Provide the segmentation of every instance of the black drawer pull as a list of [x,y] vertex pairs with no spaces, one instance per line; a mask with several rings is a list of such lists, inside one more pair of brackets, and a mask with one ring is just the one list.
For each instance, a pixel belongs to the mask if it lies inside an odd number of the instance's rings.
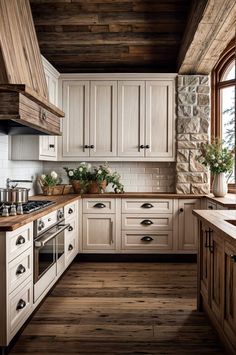
[[214,208],[212,207],[214,206],[210,205],[209,204],[208,209],[212,209],[211,210]]
[[26,306],[26,302],[22,299],[20,299],[17,305],[16,310],[20,310],[24,308]]
[[73,227],[71,226],[69,226],[68,229],[69,232],[73,231]]
[[230,257],[235,263],[236,261],[236,255],[230,255]]
[[152,221],[147,219],[148,220],[144,220],[140,223],[143,225],[149,226],[153,224],[153,222]]
[[149,209],[155,207],[150,203],[145,203],[140,206],[143,208]]
[[153,241],[153,238],[149,236],[145,236],[141,238],[141,241],[149,242]]
[[72,251],[74,249],[72,244],[69,244],[68,249],[68,251]]
[[101,203],[97,203],[92,207],[99,208],[104,208],[107,206],[105,204]]
[[16,241],[16,245],[20,245],[25,243],[26,241],[24,237],[20,235],[17,239]]
[[72,214],[74,212],[72,208],[69,208],[68,213],[68,214]]
[[54,144],[50,144],[49,147],[50,148],[55,148],[55,145]]
[[16,271],[16,275],[18,275],[22,274],[26,272],[26,268],[21,264],[20,264],[17,269]]

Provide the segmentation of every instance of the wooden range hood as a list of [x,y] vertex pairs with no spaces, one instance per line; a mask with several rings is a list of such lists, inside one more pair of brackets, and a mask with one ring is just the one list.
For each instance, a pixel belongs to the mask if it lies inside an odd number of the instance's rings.
[[64,113],[58,108],[49,102],[47,86],[39,47],[30,7],[29,0],[0,0],[0,106],[0,133],[12,135],[20,134],[55,135],[60,135],[60,118],[64,117]]

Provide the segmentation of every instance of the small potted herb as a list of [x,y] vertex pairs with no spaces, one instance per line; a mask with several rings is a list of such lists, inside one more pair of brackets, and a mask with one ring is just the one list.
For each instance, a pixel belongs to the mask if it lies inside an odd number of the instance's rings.
[[89,182],[89,173],[91,168],[91,164],[84,162],[83,162],[75,169],[64,167],[64,169],[66,172],[70,182],[72,185],[75,193],[86,193]]
[[116,172],[112,172],[112,171],[107,163],[104,164],[94,168],[93,171],[89,173],[89,177],[88,178],[90,181],[88,188],[88,192],[91,193],[101,193],[105,192],[105,190],[108,184],[112,184],[113,189],[114,188],[115,193],[120,193],[124,192],[124,186],[121,184],[120,179],[120,175]]
[[61,181],[61,180],[58,176],[58,174],[54,171],[53,171],[49,174],[42,174],[39,179],[39,182],[40,184],[44,195],[58,195],[63,194],[64,185],[60,185]]

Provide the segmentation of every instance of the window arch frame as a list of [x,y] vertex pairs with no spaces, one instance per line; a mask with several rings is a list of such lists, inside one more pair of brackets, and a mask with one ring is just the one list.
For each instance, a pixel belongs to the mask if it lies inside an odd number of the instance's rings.
[[[211,136],[221,138],[222,134],[221,105],[221,89],[233,86],[235,87],[235,93],[236,91],[236,74],[234,79],[221,81],[224,74],[231,63],[236,60],[236,52],[235,39],[233,39],[228,45],[225,50],[220,57],[211,74],[211,89],[212,87],[211,96],[211,101],[212,105],[211,110]],[[236,182],[229,185],[229,192],[236,193]]]

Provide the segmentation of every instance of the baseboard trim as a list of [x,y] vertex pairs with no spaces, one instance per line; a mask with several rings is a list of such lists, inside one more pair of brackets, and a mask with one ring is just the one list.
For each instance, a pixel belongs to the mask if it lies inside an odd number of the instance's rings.
[[90,254],[78,254],[74,261],[77,262],[134,262],[160,262],[189,263],[197,263],[197,254],[94,254]]

